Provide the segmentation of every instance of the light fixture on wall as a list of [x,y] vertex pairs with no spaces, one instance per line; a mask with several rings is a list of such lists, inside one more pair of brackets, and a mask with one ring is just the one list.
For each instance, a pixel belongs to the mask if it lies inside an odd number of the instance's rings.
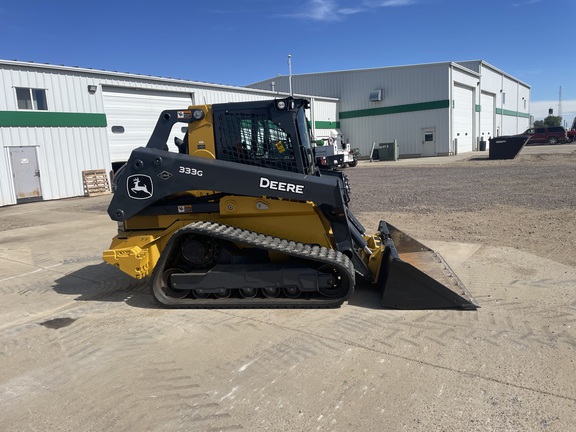
[[97,90],[97,85],[88,85],[88,92],[91,94],[95,94]]

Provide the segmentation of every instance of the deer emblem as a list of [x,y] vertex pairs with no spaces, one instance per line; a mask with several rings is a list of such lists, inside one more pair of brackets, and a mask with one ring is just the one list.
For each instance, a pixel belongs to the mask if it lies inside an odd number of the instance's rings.
[[150,192],[148,190],[146,185],[140,185],[140,179],[141,178],[137,177],[133,179],[134,187],[131,188],[131,190],[135,193],[141,192],[145,192],[146,194],[150,195]]
[[151,197],[152,193],[151,188],[149,190],[149,185],[152,186],[151,179],[147,176],[131,176],[128,180],[128,185],[132,184],[132,187],[128,186],[129,190],[129,194],[132,198],[139,199],[145,199]]

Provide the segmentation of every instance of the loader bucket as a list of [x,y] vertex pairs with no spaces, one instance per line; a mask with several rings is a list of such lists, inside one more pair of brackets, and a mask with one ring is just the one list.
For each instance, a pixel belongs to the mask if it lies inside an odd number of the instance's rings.
[[475,309],[479,306],[466,290],[462,283],[439,254],[393,226],[381,220],[378,230],[384,243],[385,249],[380,271],[378,283],[382,288],[382,305],[387,308],[406,309],[443,309],[447,308],[470,309]]

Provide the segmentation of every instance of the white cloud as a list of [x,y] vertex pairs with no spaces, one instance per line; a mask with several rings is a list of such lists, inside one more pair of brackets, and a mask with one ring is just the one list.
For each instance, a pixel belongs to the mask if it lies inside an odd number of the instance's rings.
[[406,6],[415,3],[415,0],[383,0],[377,1],[371,0],[373,1],[364,1],[363,3],[368,6],[371,7],[387,7],[402,6]]
[[328,0],[312,0],[306,12],[302,13],[301,16],[310,18],[310,19],[318,21],[331,21],[339,19],[336,13],[336,5],[334,1]]
[[352,7],[340,5],[344,1],[332,0],[310,0],[304,7],[302,12],[289,15],[291,17],[327,22],[334,21],[341,21],[347,16],[369,11],[376,8],[387,7],[406,6],[415,3],[415,0],[365,0],[358,6]]
[[518,3],[514,3],[513,6],[516,7],[522,7],[537,3],[538,3],[542,0],[525,0],[525,1]]

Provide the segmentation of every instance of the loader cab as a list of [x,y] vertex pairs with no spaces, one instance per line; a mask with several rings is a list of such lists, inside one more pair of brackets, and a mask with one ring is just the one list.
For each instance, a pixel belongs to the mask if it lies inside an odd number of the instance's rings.
[[212,106],[214,121],[214,129],[216,148],[216,158],[222,160],[249,165],[305,174],[313,174],[316,169],[313,160],[305,111],[309,104],[307,100],[290,98],[283,99],[227,104],[216,104]]

